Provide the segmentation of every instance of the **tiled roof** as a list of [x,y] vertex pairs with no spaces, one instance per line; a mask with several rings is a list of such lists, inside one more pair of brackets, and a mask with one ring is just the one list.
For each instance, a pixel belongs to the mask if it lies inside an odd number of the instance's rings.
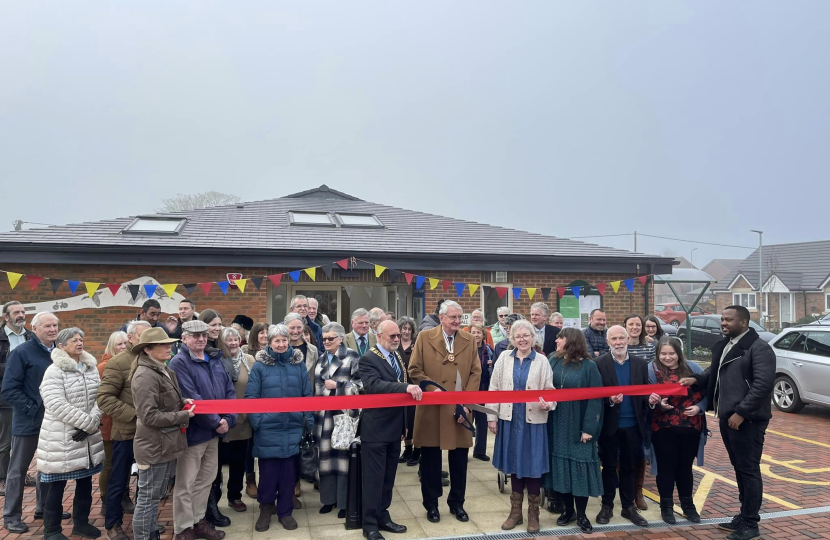
[[[762,262],[764,282],[768,281],[769,275],[774,274],[790,291],[817,290],[830,274],[830,240],[763,246]],[[758,289],[759,267],[759,250],[756,249],[752,254],[745,259],[726,277],[718,282],[715,290],[725,290],[738,274],[743,275],[754,289]]]

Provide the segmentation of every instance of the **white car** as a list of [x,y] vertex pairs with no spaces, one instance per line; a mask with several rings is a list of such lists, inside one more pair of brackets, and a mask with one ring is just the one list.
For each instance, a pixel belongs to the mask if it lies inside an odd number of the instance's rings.
[[785,329],[770,343],[776,355],[776,377],[774,385],[773,402],[780,411],[796,414],[808,404],[830,406],[830,326],[802,325]]

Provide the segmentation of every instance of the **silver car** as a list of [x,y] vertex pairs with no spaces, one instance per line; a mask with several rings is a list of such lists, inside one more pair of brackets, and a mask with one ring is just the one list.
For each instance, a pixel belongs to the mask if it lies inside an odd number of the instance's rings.
[[780,411],[796,414],[808,404],[830,406],[830,327],[804,325],[785,329],[770,343],[776,355],[776,377],[774,385],[773,402]]

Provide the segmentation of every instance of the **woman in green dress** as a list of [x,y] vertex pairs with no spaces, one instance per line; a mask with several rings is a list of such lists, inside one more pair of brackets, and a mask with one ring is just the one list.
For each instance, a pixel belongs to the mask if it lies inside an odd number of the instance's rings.
[[[545,490],[558,492],[565,507],[564,511],[557,520],[557,525],[566,526],[575,520],[582,531],[587,534],[592,532],[592,526],[585,513],[589,497],[602,495],[603,489],[597,443],[602,424],[603,404],[602,399],[561,402],[548,416],[547,432],[549,440],[550,472],[542,478]],[[550,358],[554,387],[560,389],[603,387],[601,376],[595,363],[589,357],[586,341],[581,331],[574,328],[564,328],[558,335],[556,342],[557,348]]]

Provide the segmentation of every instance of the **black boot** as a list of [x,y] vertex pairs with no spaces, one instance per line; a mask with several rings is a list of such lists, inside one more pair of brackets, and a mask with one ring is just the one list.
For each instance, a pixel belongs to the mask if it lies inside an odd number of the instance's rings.
[[414,447],[411,455],[407,462],[406,461],[407,466],[414,466],[419,464],[421,451],[419,447]]
[[51,511],[44,507],[43,517],[44,523],[44,540],[69,540],[62,532],[62,528],[61,519],[62,509],[58,509],[57,511]]
[[401,463],[407,462],[410,458],[413,452],[413,450],[412,445],[406,445],[403,453],[399,458],[398,462]]
[[73,505],[73,511],[72,516],[74,524],[73,523],[72,535],[78,535],[83,537],[92,539],[100,537],[102,533],[101,530],[89,523],[89,516],[91,511],[92,501],[91,492],[87,497],[83,492],[76,489]]
[[676,520],[673,508],[674,504],[672,498],[661,498],[660,501],[661,517],[663,521],[669,524],[676,524]]
[[551,495],[548,500],[547,510],[552,513],[556,514],[560,514],[564,513],[565,509],[564,504],[561,499],[561,495],[557,492],[553,491]]
[[680,505],[684,515],[689,522],[696,523],[700,523],[701,518],[695,507],[694,501],[692,497],[680,497]]
[[211,491],[208,502],[205,515],[205,519],[215,527],[227,527],[231,525],[231,520],[220,512],[218,506],[218,501],[215,490],[211,488]]

